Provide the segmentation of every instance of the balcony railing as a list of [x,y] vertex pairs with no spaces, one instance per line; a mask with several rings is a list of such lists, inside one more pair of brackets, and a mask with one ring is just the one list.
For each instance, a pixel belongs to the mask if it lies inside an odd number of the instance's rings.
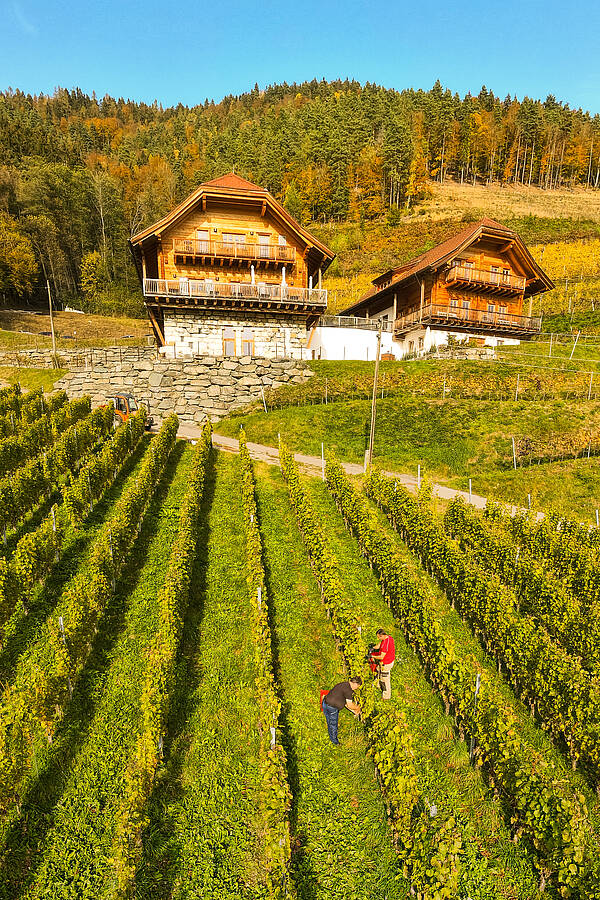
[[203,300],[207,303],[223,300],[288,305],[297,305],[326,308],[327,303],[327,291],[322,289],[311,289],[280,284],[254,283],[238,283],[216,282],[208,280],[180,279],[147,279],[143,283],[144,296],[173,298],[183,300],[189,299]]
[[385,320],[380,324],[380,320],[376,319],[368,319],[359,317],[339,316],[328,316],[324,315],[319,318],[318,325],[324,327],[358,328],[373,331],[377,331],[381,328],[382,332],[388,333],[393,331],[393,322]]
[[524,291],[526,281],[525,277],[490,269],[481,269],[454,263],[449,270],[446,276],[446,283],[452,283],[459,282],[471,284],[478,287],[489,288],[500,293],[519,293]]
[[475,331],[483,333],[494,331],[519,334],[535,334],[541,330],[541,318],[524,316],[515,314],[500,310],[489,311],[446,304],[431,304],[396,318],[394,331],[398,335],[417,325]]
[[295,260],[295,248],[284,245],[269,243],[234,242],[176,238],[173,242],[173,251],[175,255],[184,256],[235,259],[247,261],[259,261],[293,264]]

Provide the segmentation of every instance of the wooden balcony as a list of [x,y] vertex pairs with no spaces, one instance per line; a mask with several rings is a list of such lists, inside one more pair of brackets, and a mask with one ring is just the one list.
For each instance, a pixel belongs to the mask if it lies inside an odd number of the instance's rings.
[[453,264],[447,273],[445,282],[449,285],[458,285],[463,288],[470,286],[478,290],[501,295],[508,295],[521,294],[525,291],[526,277],[489,269],[480,269],[459,264]]
[[447,330],[463,331],[468,333],[495,334],[517,337],[529,336],[539,333],[541,329],[541,318],[518,315],[498,310],[488,311],[449,305],[430,304],[396,318],[394,331],[395,339],[401,339],[411,330],[419,326]]
[[255,283],[231,283],[181,278],[179,279],[145,279],[143,285],[144,296],[157,299],[164,306],[204,307],[208,308],[235,307],[249,308],[254,307],[323,312],[327,305],[327,291],[279,284]]
[[248,243],[175,238],[173,242],[173,251],[175,258],[203,262],[213,262],[221,265],[250,264],[254,263],[260,266],[278,266],[282,265],[293,266],[295,262],[296,254],[295,248],[289,246],[272,243]]

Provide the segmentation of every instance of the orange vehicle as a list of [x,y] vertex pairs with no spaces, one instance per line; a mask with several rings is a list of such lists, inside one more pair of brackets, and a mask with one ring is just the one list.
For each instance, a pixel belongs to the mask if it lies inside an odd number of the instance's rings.
[[[125,422],[138,411],[139,406],[135,398],[130,394],[120,393],[116,393],[107,399],[113,402],[114,406],[115,415],[120,421]],[[152,417],[148,416],[146,420],[146,428],[150,428],[153,423]]]

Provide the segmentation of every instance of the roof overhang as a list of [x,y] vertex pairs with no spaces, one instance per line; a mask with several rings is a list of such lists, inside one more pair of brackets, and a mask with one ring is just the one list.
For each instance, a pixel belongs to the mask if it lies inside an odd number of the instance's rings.
[[223,187],[208,183],[201,185],[167,215],[149,227],[131,237],[130,244],[133,249],[146,245],[148,241],[160,239],[162,233],[187,215],[199,204],[206,205],[211,202],[240,206],[240,208],[257,207],[262,215],[269,214],[273,220],[296,235],[305,248],[305,252],[311,257],[316,267],[325,270],[335,258],[335,253],[311,234],[308,230],[298,223],[268,191],[256,188],[251,190]]
[[429,251],[402,265],[392,268],[373,279],[375,290],[371,289],[356,303],[344,310],[340,311],[339,315],[355,315],[360,311],[378,302],[379,298],[390,297],[397,288],[413,279],[420,280],[428,274],[436,272],[470,247],[483,239],[488,238],[510,244],[511,251],[519,257],[526,271],[526,297],[553,289],[555,284],[539,265],[516,232],[487,220],[465,235],[464,239],[453,244],[447,251],[432,259]]

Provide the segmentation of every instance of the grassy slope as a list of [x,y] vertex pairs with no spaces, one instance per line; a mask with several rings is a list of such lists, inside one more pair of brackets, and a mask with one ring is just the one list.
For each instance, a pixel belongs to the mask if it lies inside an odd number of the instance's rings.
[[[122,345],[145,343],[145,336],[152,333],[147,320],[134,318],[105,316],[58,311],[53,314],[56,340],[59,348],[72,350],[78,347]],[[0,349],[10,351],[27,348],[51,348],[52,344],[50,333],[51,329],[49,315],[40,314],[19,310],[0,310]]]
[[365,745],[361,727],[347,712],[340,715],[340,748],[333,749],[328,739],[324,717],[319,707],[319,690],[346,678],[314,577],[307,562],[305,552],[279,471],[262,466],[257,468],[259,513],[265,552],[277,667],[282,695],[290,781],[294,797],[291,820],[294,845],[293,871],[300,896],[306,900],[323,897],[362,900],[386,896],[391,900],[407,896],[395,859],[381,799],[371,764],[365,760]]
[[[581,402],[575,407],[560,400],[545,403],[450,400],[426,401],[415,398],[395,397],[378,402],[375,445],[375,460],[384,466],[399,471],[415,471],[419,462],[432,477],[477,476],[482,470],[511,465],[512,459],[511,435],[543,438],[556,432],[567,433],[600,424],[600,406]],[[320,456],[322,443],[346,461],[363,462],[365,446],[365,428],[370,419],[370,402],[361,400],[344,403],[301,407],[290,407],[267,413],[256,413],[219,422],[215,429],[220,433],[235,436],[242,422],[249,440],[277,447],[278,433],[284,434],[292,450]]]
[[41,388],[47,393],[52,391],[56,382],[66,374],[67,369],[45,369],[21,367],[0,366],[0,387],[3,383],[10,384],[19,383],[24,391],[27,391]]
[[113,883],[111,859],[115,809],[122,792],[122,780],[136,739],[139,716],[139,696],[143,681],[145,653],[156,627],[156,599],[165,575],[165,560],[177,531],[180,506],[187,485],[186,478],[192,451],[177,445],[146,516],[140,537],[132,550],[130,564],[115,593],[107,624],[99,637],[113,644],[105,656],[106,669],[95,674],[92,690],[96,703],[87,738],[78,756],[45,842],[42,862],[27,896],[33,898],[49,896],[91,898],[110,896]]
[[138,898],[202,898],[206,900],[262,897],[259,823],[256,816],[258,739],[258,711],[253,702],[254,683],[253,640],[249,625],[250,610],[245,581],[241,507],[237,479],[237,459],[219,454],[215,472],[208,474],[196,566],[166,753],[167,762],[150,805],[150,825],[144,839],[144,858],[136,886]]
[[[526,508],[529,502],[536,509],[554,509],[576,520],[596,524],[596,510],[600,508],[600,462],[597,458],[583,459],[549,463],[505,471],[483,470],[472,479],[472,492],[510,502]],[[449,483],[453,486],[464,490],[468,490],[468,477],[450,478]]]
[[[376,578],[359,554],[356,543],[346,530],[325,485],[318,479],[305,479],[305,487],[320,517],[337,560],[345,594],[352,599],[368,629],[364,640],[375,640],[376,627],[385,627],[394,635],[397,649],[397,662],[392,672],[392,690],[407,701],[409,727],[415,738],[415,749],[421,789],[431,802],[437,805],[442,815],[458,815],[465,837],[471,837],[479,876],[487,875],[489,882],[497,884],[498,897],[517,898],[531,898],[537,895],[535,874],[525,849],[514,845],[503,819],[503,810],[485,786],[480,776],[469,764],[466,746],[455,736],[450,718],[445,716],[441,702],[427,682],[418,659],[406,642],[392,614],[383,599]],[[460,885],[462,894],[471,894],[474,885],[467,882]],[[465,868],[469,870],[469,862],[465,860]]]
[[[596,401],[586,402],[591,377],[582,367],[598,366],[598,350],[591,345],[580,348],[584,359],[568,361],[573,344],[554,347],[548,358],[549,344],[530,345],[515,359],[536,365],[549,364],[548,369],[520,370],[519,396],[542,397],[538,400],[511,401],[516,387],[516,369],[501,363],[431,360],[402,363],[383,363],[380,375],[386,398],[378,400],[374,459],[389,469],[416,474],[419,463],[427,476],[465,490],[471,476],[474,492],[526,504],[528,492],[537,506],[555,506],[570,515],[595,520],[596,499],[600,491],[600,468],[594,458],[545,463],[512,470],[512,436],[544,441],[557,436],[579,436],[581,447],[588,447],[589,429],[600,426],[600,407]],[[373,363],[321,361],[310,363],[316,375],[304,385],[284,385],[267,398],[268,404],[284,404],[265,413],[257,405],[216,423],[216,432],[236,437],[242,422],[250,440],[275,446],[280,432],[294,451],[320,455],[322,442],[346,461],[363,462],[370,411],[368,397],[372,389]],[[464,392],[489,397],[488,389],[505,400],[455,399]],[[337,396],[366,398],[324,403],[327,382],[328,397]],[[448,391],[445,401],[436,398],[445,379]],[[600,375],[593,375],[592,396],[600,389]],[[578,372],[554,372],[554,366],[578,368]],[[546,399],[555,390],[571,399]]]

